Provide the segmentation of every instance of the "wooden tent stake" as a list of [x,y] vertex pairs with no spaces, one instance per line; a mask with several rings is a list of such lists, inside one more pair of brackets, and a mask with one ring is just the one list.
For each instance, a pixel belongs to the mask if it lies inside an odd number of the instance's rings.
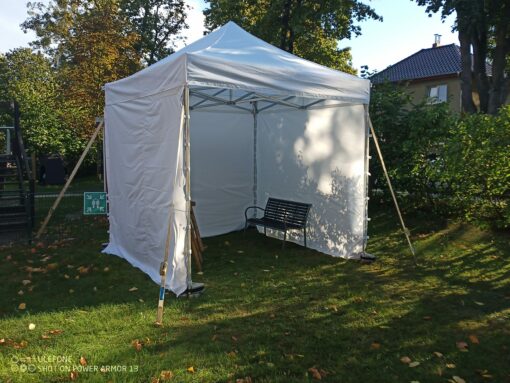
[[407,241],[415,262],[416,264],[416,259],[415,250],[410,239],[410,233],[408,229],[405,225],[401,212],[389,177],[378,141],[371,119],[369,117],[369,122],[371,133],[383,170],[386,180],[388,184],[391,195],[397,212],[399,217],[402,228],[406,237]]
[[35,238],[39,239],[42,233],[43,233],[53,214],[57,208],[69,186],[73,180],[76,174],[95,140],[104,124],[103,118],[96,121],[96,128],[93,134],[83,152],[80,158],[76,164],[70,176],[49,211],[46,217],[38,231]]
[[169,213],[168,226],[165,247],[164,261],[161,264],[160,269],[161,281],[159,293],[159,296],[157,312],[156,325],[161,326],[163,317],[164,299],[165,293],[166,277],[168,265],[169,251],[171,233],[172,225],[172,215],[173,214]]

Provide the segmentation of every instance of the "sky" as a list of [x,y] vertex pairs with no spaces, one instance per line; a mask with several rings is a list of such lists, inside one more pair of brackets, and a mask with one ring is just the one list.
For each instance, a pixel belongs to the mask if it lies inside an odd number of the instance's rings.
[[[362,35],[348,40],[341,40],[338,46],[342,48],[348,47],[352,48],[353,66],[359,70],[362,65],[368,65],[370,70],[380,71],[389,66],[422,49],[431,47],[434,41],[434,34],[441,34],[441,44],[458,43],[457,35],[450,31],[454,21],[453,15],[443,22],[439,15],[427,16],[424,9],[411,0],[362,0],[371,5],[383,18],[384,22],[370,21],[361,23]],[[34,39],[34,35],[30,33],[25,34],[19,26],[27,17],[26,0],[0,0],[0,52],[5,52],[16,47],[25,46]],[[205,7],[204,0],[185,0],[191,8],[188,14],[188,23],[190,27],[184,33],[187,45],[203,36],[204,26],[204,18],[202,11]]]

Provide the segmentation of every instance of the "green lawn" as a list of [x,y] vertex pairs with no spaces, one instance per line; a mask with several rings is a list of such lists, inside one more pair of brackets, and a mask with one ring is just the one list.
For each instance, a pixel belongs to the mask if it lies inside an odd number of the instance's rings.
[[[442,222],[429,214],[415,215],[409,222],[418,252],[418,267],[412,261],[390,206],[372,212],[369,251],[379,257],[376,263],[368,264],[338,259],[292,245],[282,252],[280,243],[251,231],[245,237],[237,233],[206,239],[204,274],[193,278],[206,283],[206,292],[200,297],[191,299],[167,297],[163,328],[154,327],[158,287],[142,273],[119,258],[99,253],[100,244],[106,240],[106,222],[102,219],[73,222],[67,229],[69,240],[39,246],[0,248],[0,382],[59,382],[73,380],[87,382],[156,382],[162,371],[172,371],[174,382],[308,382],[321,373],[324,382],[510,382],[510,247],[507,235],[483,232],[464,224]],[[104,371],[80,372],[73,378],[67,370],[81,366],[79,357],[85,357],[88,368]],[[104,367],[114,365],[127,371],[110,372]],[[26,364],[38,371],[33,373],[21,371]]]

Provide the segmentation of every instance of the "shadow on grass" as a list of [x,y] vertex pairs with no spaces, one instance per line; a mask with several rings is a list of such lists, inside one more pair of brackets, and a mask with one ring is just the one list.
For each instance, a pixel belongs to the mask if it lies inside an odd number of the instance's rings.
[[[114,333],[89,349],[103,363],[139,364],[143,368],[135,375],[116,378],[120,381],[147,381],[164,369],[174,371],[177,381],[226,382],[249,376],[256,382],[311,382],[308,368],[315,367],[328,373],[322,380],[333,382],[407,382],[411,381],[430,382],[445,381],[455,375],[471,382],[482,382],[483,369],[496,382],[510,381],[509,336],[510,332],[508,243],[500,235],[484,233],[466,225],[452,224],[430,217],[413,217],[409,224],[417,244],[419,266],[414,266],[394,215],[382,209],[373,213],[369,251],[379,257],[373,265],[337,259],[291,244],[283,251],[280,242],[250,231],[244,236],[239,232],[206,239],[204,274],[195,276],[194,280],[206,282],[206,291],[199,299],[167,299],[163,328],[152,327],[158,287],[139,271],[132,268],[123,260],[98,253],[103,233],[92,241],[74,241],[52,250],[8,249],[13,259],[2,264],[2,277],[9,282],[0,287],[1,306],[5,320],[23,319],[27,313],[15,309],[20,301],[26,301],[30,316],[58,312],[72,313],[77,308],[86,310],[83,319],[89,321],[90,330],[73,335],[70,323],[69,338],[75,348],[88,350],[83,335]],[[52,257],[44,263],[58,263],[55,268],[44,273],[32,273],[30,285],[22,286],[28,264],[35,268],[48,255]],[[144,349],[137,354],[129,342],[136,337],[144,341]],[[421,364],[413,369],[398,359],[405,355]],[[469,352],[462,352],[455,346],[458,341],[468,342]],[[473,343],[468,335],[477,335],[480,344]],[[196,374],[185,372],[188,366],[194,366]],[[26,291],[23,296],[16,295],[20,287]],[[88,272],[80,273],[78,266],[86,267]]]

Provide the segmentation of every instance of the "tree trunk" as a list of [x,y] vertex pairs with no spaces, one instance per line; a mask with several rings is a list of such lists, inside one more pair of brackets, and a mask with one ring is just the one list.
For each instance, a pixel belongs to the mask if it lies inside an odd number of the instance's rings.
[[486,70],[487,56],[487,33],[485,29],[479,29],[473,39],[474,76],[476,80],[477,90],[479,95],[480,105],[480,112],[487,113],[489,100],[489,90],[490,86]]
[[290,37],[292,33],[290,26],[290,17],[292,4],[292,0],[285,0],[284,7],[282,13],[282,19],[281,17],[282,22],[281,29],[280,44],[280,48],[291,53],[293,50],[293,46],[290,46]]
[[507,87],[505,75],[506,63],[506,57],[509,52],[510,45],[505,33],[505,28],[501,27],[496,30],[496,37],[495,35],[496,43],[494,53],[492,69],[492,86],[490,90],[489,97],[488,113],[495,115],[504,103],[507,95],[506,93]]
[[461,81],[462,105],[462,110],[467,113],[471,114],[476,112],[476,108],[472,96],[472,59],[470,50],[471,44],[471,40],[468,33],[464,31],[459,30],[459,35],[461,58],[461,72],[460,77]]

